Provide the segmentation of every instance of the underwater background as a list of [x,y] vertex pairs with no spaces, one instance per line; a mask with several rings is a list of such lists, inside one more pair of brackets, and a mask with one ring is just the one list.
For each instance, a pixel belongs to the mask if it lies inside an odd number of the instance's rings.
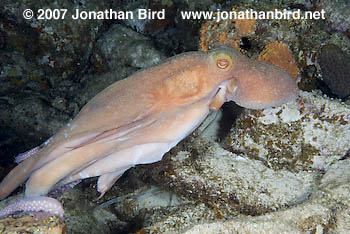
[[[249,110],[227,102],[220,111],[212,113],[196,131],[181,142],[165,155],[162,161],[148,165],[141,165],[127,171],[103,198],[97,200],[96,179],[87,179],[57,197],[65,209],[65,222],[52,218],[39,221],[28,216],[0,219],[0,233],[29,231],[33,233],[61,231],[71,233],[257,233],[346,233],[350,228],[350,160],[350,16],[350,1],[311,0],[284,1],[162,0],[126,0],[82,1],[69,0],[51,1],[41,0],[17,1],[1,0],[0,8],[0,178],[4,177],[15,165],[14,156],[42,144],[79,113],[80,109],[93,97],[108,86],[131,75],[137,71],[163,62],[166,58],[188,51],[207,51],[222,45],[229,45],[248,57],[276,65],[286,71],[298,82],[299,94],[297,100],[280,106],[263,110]],[[117,19],[73,19],[69,17],[57,19],[24,19],[23,12],[27,9],[67,9],[67,16],[74,13],[76,9],[83,11],[100,11],[111,9],[121,12],[136,12],[140,9],[165,12],[165,19],[123,19],[122,15]],[[325,19],[203,19],[183,19],[183,11],[209,12],[228,11],[244,11],[248,9],[259,11],[280,11],[324,12]],[[16,193],[23,192],[21,187]]]

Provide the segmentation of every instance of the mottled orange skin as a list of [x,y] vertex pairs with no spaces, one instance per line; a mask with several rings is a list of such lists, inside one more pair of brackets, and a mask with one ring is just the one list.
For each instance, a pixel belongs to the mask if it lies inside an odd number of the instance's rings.
[[98,189],[102,194],[107,191],[125,170],[137,164],[159,161],[166,152],[194,130],[205,118],[211,110],[218,110],[225,101],[233,101],[244,107],[259,109],[280,104],[292,100],[296,97],[296,85],[294,80],[284,71],[272,65],[249,59],[230,47],[221,47],[208,52],[189,52],[176,56],[157,66],[138,72],[131,76],[108,87],[89,102],[73,120],[59,131],[46,146],[40,149],[37,153],[20,164],[10,172],[0,185],[0,199],[8,196],[14,189],[27,180],[25,196],[29,197],[46,195],[51,189],[76,180],[96,176],[100,176],[98,183]]

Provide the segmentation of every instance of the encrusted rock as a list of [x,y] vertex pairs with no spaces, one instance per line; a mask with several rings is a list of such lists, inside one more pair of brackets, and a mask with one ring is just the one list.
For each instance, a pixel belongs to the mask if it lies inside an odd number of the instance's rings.
[[[10,161],[12,156],[38,145],[52,135],[77,112],[80,107],[73,98],[81,87],[81,83],[77,82],[79,75],[84,74],[90,67],[89,58],[100,32],[104,25],[102,20],[73,20],[71,16],[77,7],[81,10],[94,11],[106,8],[112,8],[114,1],[109,0],[99,1],[71,1],[67,0],[57,1],[32,0],[24,1],[16,1],[2,0],[0,4],[0,77],[1,81],[0,90],[1,95],[0,102],[0,130],[2,134],[0,149],[0,162]],[[39,9],[47,10],[48,15],[54,11],[55,17],[59,14],[62,18],[64,9],[68,9],[64,19],[37,19]],[[28,19],[23,18],[24,9],[32,9],[35,17]]]
[[137,68],[145,68],[159,63],[165,59],[165,55],[155,49],[151,40],[143,35],[137,33],[126,27],[119,24],[115,24],[98,40],[97,45],[100,49],[101,55],[97,52],[94,56],[99,56],[107,62],[110,69],[116,69],[117,65],[124,64],[130,65]]
[[270,108],[260,111],[251,111],[247,110],[247,114],[240,117],[236,122],[231,134],[224,143],[225,147],[233,152],[240,151],[246,153],[249,157],[262,162],[268,167],[277,169],[286,168],[291,171],[295,170],[324,169],[335,160],[342,158],[350,147],[350,107],[335,100],[324,97],[317,93],[309,93],[301,90],[298,101],[286,104],[280,107]]
[[350,160],[342,160],[337,162],[330,166],[329,170],[327,172],[320,181],[319,190],[318,194],[321,200],[327,203],[334,204],[332,205],[337,206],[340,208],[350,207],[350,199],[349,195],[350,191],[350,186],[349,182],[350,178]]
[[299,69],[294,59],[293,55],[286,45],[283,43],[276,41],[272,41],[266,44],[264,49],[259,55],[258,59],[261,61],[265,62],[270,63],[279,67],[280,67],[286,71],[295,79],[297,79],[299,71]]
[[315,204],[306,204],[284,211],[276,212],[257,217],[250,217],[252,216],[234,218],[232,221],[220,222],[197,225],[188,230],[183,234],[200,234],[223,233],[262,233],[267,234],[290,233],[306,233],[310,232],[317,233],[322,233],[329,229],[332,223],[331,215],[331,211],[325,207]]
[[246,155],[242,155],[234,154],[222,148],[219,144],[208,143],[203,139],[194,143],[195,145],[191,152],[181,151],[171,157],[170,161],[171,172],[166,173],[166,177],[170,177],[168,182],[174,191],[192,199],[200,200],[210,206],[217,207],[224,213],[236,212],[246,214],[255,215],[277,210],[283,207],[297,204],[305,200],[311,192],[314,178],[313,174],[305,172],[295,173],[285,170],[275,171],[267,167],[261,161],[248,159]]
[[63,222],[56,217],[50,217],[44,218],[32,217],[27,215],[19,218],[11,218],[11,217],[0,219],[0,233],[9,233],[14,234],[29,233],[38,234],[42,233],[49,234],[62,234],[67,233],[66,228]]
[[327,84],[333,94],[335,94],[340,98],[347,97],[350,93],[350,70],[349,66],[350,62],[350,56],[346,55],[338,46],[331,44],[330,45],[326,45],[322,47],[321,53],[319,54],[318,61],[322,71],[322,77],[323,81]]

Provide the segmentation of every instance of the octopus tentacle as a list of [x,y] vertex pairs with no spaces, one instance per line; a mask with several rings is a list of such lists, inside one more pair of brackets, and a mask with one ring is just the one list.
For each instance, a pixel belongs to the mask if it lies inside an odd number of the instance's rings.
[[118,179],[122,176],[125,171],[129,169],[130,168],[125,168],[114,172],[105,174],[100,176],[97,183],[97,189],[100,194],[100,195],[97,199],[97,200],[103,197],[105,193],[109,190]]
[[5,217],[20,211],[25,212],[36,212],[43,211],[51,215],[54,215],[59,217],[62,221],[64,220],[63,216],[64,212],[63,208],[60,202],[53,198],[41,196],[37,196],[39,197],[24,198],[20,199],[15,202],[10,204],[6,207],[4,209],[0,210],[0,218]]

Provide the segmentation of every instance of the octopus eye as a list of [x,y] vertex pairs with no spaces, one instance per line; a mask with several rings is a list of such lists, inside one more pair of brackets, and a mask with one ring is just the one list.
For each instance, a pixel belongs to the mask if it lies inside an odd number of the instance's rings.
[[229,61],[228,61],[225,59],[219,59],[221,60],[217,60],[217,67],[221,69],[226,69],[229,65]]
[[221,54],[217,55],[216,61],[216,65],[219,69],[224,70],[228,68],[232,65],[232,61],[231,59],[228,55],[224,54]]

